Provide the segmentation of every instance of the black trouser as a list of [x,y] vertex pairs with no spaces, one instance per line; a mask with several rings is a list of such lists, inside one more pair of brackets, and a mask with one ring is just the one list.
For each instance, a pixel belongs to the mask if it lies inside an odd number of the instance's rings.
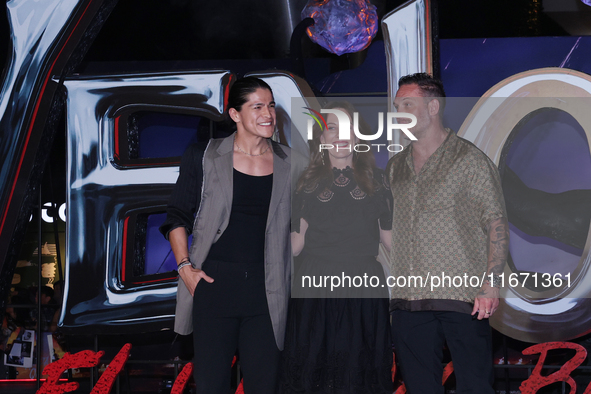
[[492,358],[492,335],[488,320],[475,320],[468,314],[456,312],[423,311],[414,312],[397,310],[392,313],[392,333],[396,356],[408,394],[443,394],[442,378],[443,368],[442,361],[445,341],[451,353],[456,381],[456,394],[495,394],[493,389],[494,377]]
[[232,361],[237,349],[244,378],[244,386],[245,394],[274,394],[276,389],[280,352],[277,347],[266,301],[263,265],[214,262],[208,261],[203,266],[204,271],[215,280],[210,284],[201,279],[195,292],[193,313],[194,343],[194,377],[198,394],[230,394],[231,368]]

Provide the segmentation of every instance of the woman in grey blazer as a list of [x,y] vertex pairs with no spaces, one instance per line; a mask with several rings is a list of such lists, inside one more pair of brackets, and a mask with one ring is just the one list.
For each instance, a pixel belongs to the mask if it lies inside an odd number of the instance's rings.
[[[178,180],[169,202],[167,220],[160,229],[169,240],[178,265],[180,279],[178,284],[175,332],[186,335],[193,332],[194,344],[194,377],[198,393],[227,393],[230,385],[231,363],[237,349],[244,377],[245,393],[274,393],[280,353],[283,343],[290,284],[291,251],[290,236],[290,149],[270,140],[275,128],[275,105],[271,88],[261,79],[247,77],[236,81],[230,90],[228,115],[236,124],[237,132],[228,138],[211,140],[205,150],[192,145],[183,156]],[[188,235],[192,233],[194,238],[189,250]]]

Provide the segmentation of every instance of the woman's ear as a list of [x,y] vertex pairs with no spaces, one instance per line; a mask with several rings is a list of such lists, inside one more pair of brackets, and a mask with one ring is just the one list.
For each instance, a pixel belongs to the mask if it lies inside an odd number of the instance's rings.
[[240,113],[234,108],[230,108],[228,112],[228,113],[230,117],[235,123],[239,123],[241,118],[240,117]]

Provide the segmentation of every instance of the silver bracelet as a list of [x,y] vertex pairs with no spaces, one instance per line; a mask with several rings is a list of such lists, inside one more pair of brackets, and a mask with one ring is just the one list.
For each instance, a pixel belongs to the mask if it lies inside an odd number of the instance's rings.
[[191,265],[191,262],[188,260],[183,262],[177,266],[177,272],[181,272],[180,271],[183,267]]

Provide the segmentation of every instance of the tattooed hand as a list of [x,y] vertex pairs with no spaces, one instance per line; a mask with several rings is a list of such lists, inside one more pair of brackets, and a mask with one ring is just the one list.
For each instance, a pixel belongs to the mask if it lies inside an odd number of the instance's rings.
[[[503,272],[507,258],[509,245],[509,230],[508,223],[506,218],[499,218],[491,222],[487,227],[488,239],[488,255],[487,276],[491,275],[499,275]],[[499,289],[491,286],[491,283],[485,283],[480,290],[475,299],[472,315],[478,314],[477,317],[480,321],[484,318],[488,318],[497,310],[499,303]]]

